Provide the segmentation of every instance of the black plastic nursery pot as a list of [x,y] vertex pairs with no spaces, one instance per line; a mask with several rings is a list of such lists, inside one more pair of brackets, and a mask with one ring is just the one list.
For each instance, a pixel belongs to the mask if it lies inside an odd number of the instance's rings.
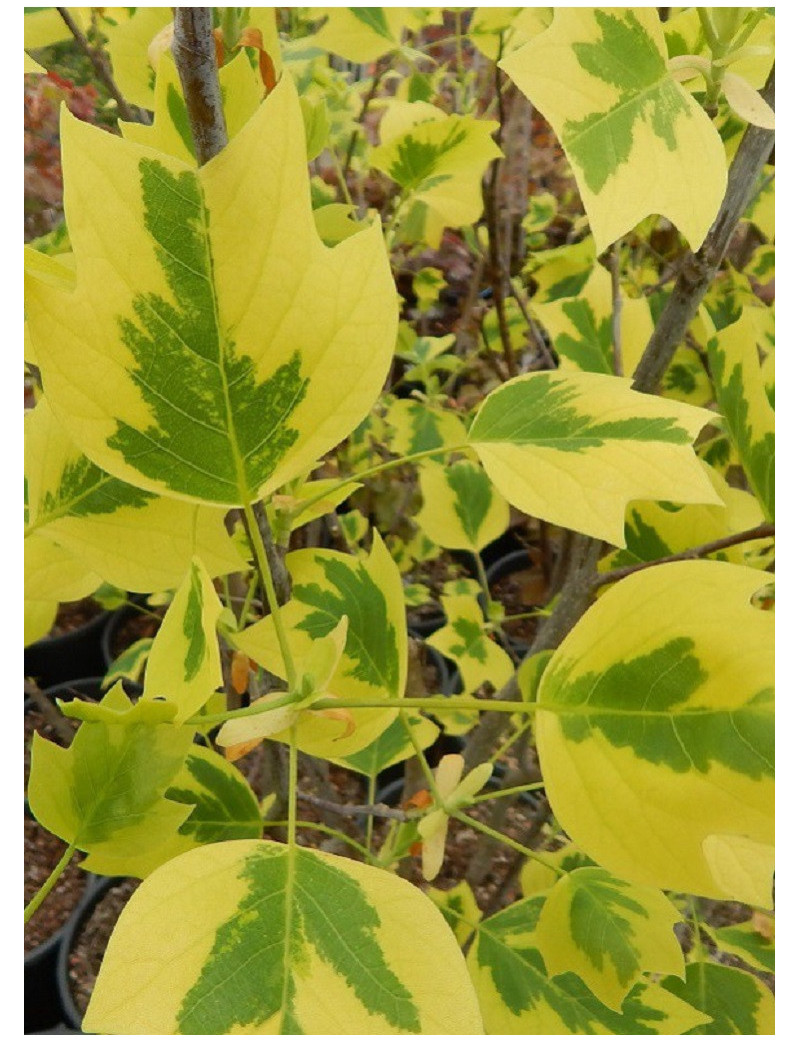
[[134,879],[121,877],[108,877],[98,881],[69,922],[58,950],[56,969],[56,979],[64,1025],[80,1033],[85,1009],[111,930],[138,882]]
[[101,674],[106,670],[101,643],[102,635],[111,615],[108,611],[103,611],[78,628],[60,635],[44,637],[24,649],[24,675],[36,681],[41,689],[74,679]]

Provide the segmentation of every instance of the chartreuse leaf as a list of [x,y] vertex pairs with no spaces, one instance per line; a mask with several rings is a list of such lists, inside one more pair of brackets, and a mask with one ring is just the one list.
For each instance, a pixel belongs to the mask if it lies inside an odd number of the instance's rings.
[[[171,52],[168,48],[159,58],[155,82],[153,103],[154,111],[153,123],[148,125],[136,122],[121,122],[120,129],[125,139],[173,156],[190,165],[197,165],[189,118],[179,77]],[[219,76],[225,121],[228,137],[233,138],[256,111],[264,95],[264,87],[256,70],[251,65],[245,52],[240,52],[235,58],[219,70]]]
[[775,413],[768,400],[760,367],[753,328],[748,314],[743,314],[739,320],[723,329],[708,342],[708,354],[719,407],[726,419],[730,433],[753,491],[761,504],[767,519],[774,519],[775,500],[774,477],[775,455]]
[[432,541],[445,548],[475,552],[502,535],[509,525],[509,506],[494,489],[484,470],[470,459],[462,459],[445,467],[432,463],[420,467],[419,479],[423,500],[423,507],[415,516],[416,521]]
[[624,998],[645,971],[684,976],[684,957],[673,928],[683,918],[667,897],[657,889],[628,883],[598,867],[584,867],[565,874],[548,894],[541,910],[535,934],[537,945],[550,977],[572,971],[582,979],[595,996],[614,1011],[621,1011]]
[[119,683],[106,694],[99,707],[107,712],[105,720],[81,724],[69,748],[64,749],[36,734],[34,738],[28,796],[33,815],[52,833],[90,854],[85,866],[92,870],[92,854],[113,856],[119,864],[139,857],[144,844],[155,845],[173,835],[189,815],[188,807],[165,800],[164,794],[181,767],[192,742],[192,730],[165,722],[125,720],[125,715],[134,709]]
[[692,1034],[731,1035],[770,1035],[775,1033],[775,1005],[773,993],[753,974],[705,960],[687,965],[685,982],[672,978],[665,980],[662,984],[665,989],[691,1004],[710,1018],[710,1022],[687,1031]]
[[586,867],[594,866],[593,861],[571,842],[566,844],[555,850],[543,850],[538,853],[536,860],[531,859],[526,862],[520,872],[520,883],[523,896],[537,895],[551,889],[563,871],[571,871]]
[[[296,726],[298,748],[316,756],[343,758],[366,747],[390,725],[397,715],[396,703],[405,693],[407,665],[407,642],[405,608],[401,576],[377,532],[368,558],[356,557],[330,550],[307,549],[288,554],[285,560],[293,583],[293,597],[280,611],[292,656],[300,662],[308,657],[314,642],[332,633],[344,615],[348,618],[347,637],[342,655],[330,681],[330,694],[339,697],[345,710],[349,699],[387,698],[387,709],[352,710],[355,731],[344,737],[342,722],[306,712],[301,715]],[[237,647],[265,668],[280,676],[286,675],[273,621],[268,617],[230,637]]]
[[112,850],[106,853],[93,852],[91,863],[93,872],[110,876],[125,873],[144,878],[162,864],[195,847],[222,841],[260,837],[263,831],[263,823],[258,803],[250,786],[236,767],[206,747],[192,746],[182,766],[165,792],[168,801],[191,807],[191,812],[176,832],[159,844],[143,843],[139,855],[122,858],[115,857]]
[[774,740],[773,615],[751,605],[751,597],[765,583],[762,572],[718,561],[682,561],[648,569],[625,578],[601,597],[553,654],[540,684],[536,717],[536,743],[548,796],[561,826],[600,866],[629,881],[721,899],[749,898],[753,890],[752,871],[727,871],[725,884],[716,862],[729,840],[762,876],[762,892],[771,881],[771,869],[765,866],[762,847],[773,842]]
[[[447,618],[447,624],[426,638],[425,642],[456,663],[462,678],[465,693],[470,694],[486,681],[496,689],[500,689],[514,674],[514,664],[506,652],[490,638],[485,629],[485,621],[479,604],[474,595],[442,595],[442,605]],[[457,709],[457,698],[453,698],[455,711]],[[444,711],[437,711],[437,715],[442,716]]]
[[25,646],[46,635],[54,623],[59,603],[82,599],[92,593],[102,582],[102,577],[88,568],[84,561],[77,558],[68,550],[36,533],[26,541],[24,555],[24,642]]
[[102,683],[102,688],[105,689],[117,681],[126,678],[135,682],[139,681],[147,661],[154,640],[148,637],[136,641],[121,652],[114,660],[106,673]]
[[347,8],[319,8],[319,14],[327,14],[328,20],[309,42],[325,51],[329,51],[357,64],[364,64],[373,62],[383,55],[399,49],[404,29],[409,25],[409,8],[396,7],[376,8],[359,7]]
[[396,136],[389,136],[382,130],[382,144],[371,153],[371,164],[399,184],[402,190],[406,233],[438,248],[445,227],[459,227],[474,223],[482,214],[481,178],[489,162],[503,155],[491,137],[498,123],[455,114],[447,115],[430,105],[423,104],[420,113],[421,121]]
[[[342,758],[341,764],[365,775],[374,777],[384,770],[395,764],[406,760],[415,754],[415,747],[412,743],[405,722],[400,718],[396,718],[387,729],[371,742],[366,748]],[[414,730],[414,738],[418,747],[424,749],[430,746],[440,735],[439,727],[429,719],[407,712],[406,721]],[[340,760],[333,757],[335,763]]]
[[151,45],[155,39],[172,21],[172,10],[168,7],[138,7],[129,15],[129,9],[114,9],[115,24],[104,24],[104,32],[107,37],[107,48],[111,61],[114,78],[123,96],[132,103],[147,109],[152,109],[154,105],[153,87],[158,56],[152,54]]
[[454,887],[446,890],[439,890],[431,887],[427,889],[427,894],[439,909],[445,919],[453,930],[457,940],[461,946],[468,940],[482,916],[471,887],[467,881],[464,880]]
[[182,722],[201,709],[222,682],[219,646],[216,634],[216,625],[223,608],[207,572],[198,558],[194,559],[165,616],[151,647],[144,688],[144,699],[164,698],[178,707],[177,720]]
[[[761,510],[755,497],[747,492],[729,486],[719,473],[702,462],[710,481],[724,505],[679,505],[668,502],[634,502],[627,508],[625,524],[625,548],[610,555],[603,562],[602,570],[615,568],[654,560],[721,539],[731,534],[747,530],[758,525],[762,520]],[[718,552],[712,558],[743,564],[747,563],[753,543],[743,546],[734,546]]]
[[477,991],[486,1033],[500,1035],[596,1034],[613,1035],[654,1034],[678,1035],[704,1022],[707,1017],[683,1000],[673,997],[660,987],[638,982],[623,1002],[620,1014],[611,1010],[599,1001],[580,979],[570,973],[549,979],[536,939],[536,927],[545,896],[534,896],[523,900],[481,922],[468,956],[468,967]]
[[85,1030],[103,1033],[186,1034],[475,1034],[483,1030],[477,1003],[457,942],[436,908],[420,891],[388,872],[313,850],[265,841],[247,840],[227,842],[193,850],[169,862],[142,884],[124,910],[108,947],[84,1022]]
[[[30,278],[28,309],[33,338],[53,411],[89,457],[113,475],[144,488],[176,497],[231,505],[259,499],[301,473],[352,430],[369,410],[385,377],[395,341],[395,291],[378,224],[329,249],[319,242],[310,208],[303,123],[292,78],[284,77],[228,148],[198,171],[171,157],[116,138],[65,115],[63,129],[65,201],[77,263],[77,288],[70,295]],[[334,382],[347,392],[331,394]]]
[[757,842],[747,836],[724,834],[713,834],[707,836],[703,842],[703,853],[714,880],[722,891],[736,892],[736,897],[739,901],[758,907],[771,907],[773,903],[773,875],[775,855],[774,842]]
[[455,412],[436,408],[429,404],[412,400],[396,398],[389,406],[386,417],[392,431],[392,448],[396,453],[405,455],[451,444],[455,447],[463,446],[466,439],[466,430],[461,420]]
[[669,499],[685,502],[718,502],[717,496],[694,454],[691,444],[710,415],[702,409],[632,391],[628,380],[596,373],[555,371],[520,376],[495,389],[484,401],[471,426],[468,439],[501,494],[514,506],[534,516],[620,546],[624,544],[624,509],[630,499]]
[[474,797],[486,784],[493,771],[493,762],[485,762],[478,765],[462,778],[465,763],[462,755],[450,754],[442,757],[435,771],[435,792],[437,796],[437,807],[425,815],[418,823],[418,829],[422,842],[422,874],[426,881],[433,881],[441,869],[444,858],[449,815],[469,805]]
[[[56,8],[26,8],[24,18],[24,46],[26,50],[37,50],[71,38],[71,32]],[[68,11],[78,27],[85,32],[91,20],[91,8],[79,7],[69,7]]]
[[[727,171],[724,147],[710,119],[687,91],[673,80],[666,65],[667,49],[656,9],[556,8],[551,26],[499,64],[553,126],[573,168],[599,253],[653,212],[668,217],[687,238],[692,249],[697,250],[717,213],[726,185]],[[702,184],[697,181],[696,170],[703,168]]]
[[116,586],[136,592],[148,592],[173,587],[181,581],[194,554],[201,557],[212,576],[242,569],[243,562],[226,532],[223,510],[162,498],[106,474],[77,448],[53,415],[46,397],[25,418],[25,465],[28,488],[29,521],[26,530],[26,546],[34,533],[67,549],[88,567]]
[[[599,264],[595,263],[590,276],[578,295],[539,305],[534,304],[532,309],[535,316],[549,333],[551,342],[564,368],[615,375],[614,352],[612,330],[612,296],[611,275]],[[643,298],[632,299],[622,296],[620,312],[620,340],[622,348],[623,375],[632,375],[653,330],[653,322],[647,301]]]
[[775,972],[775,950],[774,935],[768,936],[754,926],[754,921],[750,920],[740,924],[719,928],[713,931],[714,942],[718,949],[726,953],[733,954],[758,971]]
[[517,49],[547,27],[552,20],[552,8],[539,7],[535,8],[491,7],[475,9],[469,24],[469,38],[478,50],[492,62],[496,62],[502,54],[508,54]]

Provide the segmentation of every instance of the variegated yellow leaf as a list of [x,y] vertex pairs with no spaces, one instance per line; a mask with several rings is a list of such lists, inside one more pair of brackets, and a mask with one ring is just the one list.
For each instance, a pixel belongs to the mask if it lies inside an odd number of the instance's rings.
[[164,699],[178,706],[177,721],[182,722],[201,709],[222,682],[219,647],[216,634],[216,623],[223,609],[208,575],[200,560],[194,559],[166,614],[152,645],[145,680],[144,699]]
[[[762,572],[722,562],[684,561],[645,570],[623,579],[590,609],[551,658],[539,688],[536,741],[548,795],[557,818],[573,840],[599,864],[625,880],[722,899],[747,898],[753,891],[752,875],[742,886],[741,875],[712,868],[706,844],[711,835],[770,845],[773,840],[774,739],[773,615],[750,604],[752,595],[765,583]],[[762,872],[771,882],[771,872],[760,859]]]
[[439,912],[423,894],[391,873],[316,851],[264,841],[234,841],[193,850],[164,865],[141,885],[123,912],[109,945],[84,1022],[84,1029],[100,1033],[157,1034],[476,1034],[482,1029],[477,1003],[457,942]]
[[413,400],[396,398],[390,405],[387,411],[386,419],[392,431],[392,448],[396,453],[405,455],[450,444],[455,448],[463,446],[466,440],[466,430],[461,420],[455,412],[439,409],[429,404]]
[[730,433],[753,491],[761,504],[767,519],[774,519],[775,503],[774,473],[775,461],[775,414],[768,399],[760,367],[753,322],[749,308],[735,323],[723,329],[708,342],[708,354],[719,406],[726,419]]
[[[136,122],[121,122],[120,128],[125,139],[173,156],[190,165],[196,165],[194,148],[189,119],[177,70],[171,51],[167,50],[160,57],[155,78],[153,106],[154,110],[153,123],[149,125]],[[230,139],[236,135],[258,108],[264,94],[264,87],[257,70],[251,66],[246,53],[240,52],[233,60],[219,70],[219,75],[226,129]]]
[[762,981],[749,972],[704,960],[688,965],[685,983],[673,978],[664,981],[663,988],[691,1004],[710,1019],[708,1024],[692,1031],[714,1035],[773,1035],[775,1031],[775,1002],[773,994]]
[[579,978],[570,973],[549,979],[536,939],[536,927],[545,897],[541,895],[521,900],[478,924],[476,936],[468,954],[468,967],[477,991],[486,1033],[492,1035],[616,1035],[653,1034],[676,1035],[691,1031],[709,1019],[685,1000],[673,998],[662,988],[639,981],[623,1002],[620,1014],[611,1010],[599,1001]]
[[[349,620],[344,651],[330,682],[330,693],[341,699],[341,707],[347,709],[347,699],[387,698],[387,709],[352,710],[355,730],[344,737],[342,723],[306,711],[295,723],[298,748],[320,757],[342,759],[366,747],[389,726],[397,716],[396,702],[405,694],[407,663],[406,617],[401,576],[377,531],[369,557],[351,556],[330,550],[303,549],[287,555],[286,560],[293,584],[292,598],[280,611],[292,657],[301,661],[308,656],[315,641],[329,635],[345,615]],[[275,674],[286,675],[273,620],[268,617],[229,638],[250,657]]]
[[55,620],[59,603],[80,600],[95,591],[102,582],[102,577],[88,568],[85,562],[66,549],[37,533],[26,540],[24,554],[24,646],[47,635]]
[[629,380],[600,374],[556,371],[516,377],[492,392],[481,407],[471,427],[468,439],[499,491],[512,505],[534,516],[619,545],[624,545],[624,509],[631,499],[668,499],[690,503],[718,502],[718,498],[693,451],[691,444],[710,415],[699,408],[631,391]]
[[193,556],[199,556],[212,576],[243,569],[243,561],[224,529],[224,510],[163,498],[126,483],[102,471],[77,448],[54,417],[46,396],[25,419],[25,460],[29,512],[25,544],[35,535],[60,545],[106,581],[133,592],[150,592],[176,586],[183,578]]
[[489,162],[503,154],[490,137],[497,127],[495,122],[455,114],[447,115],[434,108],[437,115],[423,114],[422,120],[394,138],[382,135],[382,144],[371,153],[371,164],[393,179],[403,190],[404,234],[414,240],[422,239],[433,247],[439,245],[445,227],[459,227],[478,221],[483,209],[481,178]]
[[[554,127],[572,164],[599,253],[653,212],[668,217],[687,238],[692,249],[698,249],[717,212],[726,187],[727,169],[723,145],[710,119],[691,95],[672,79],[666,64],[667,50],[656,8],[555,8],[552,26],[499,63]],[[697,168],[704,170],[702,180],[696,176]]]
[[598,867],[583,867],[565,874],[547,895],[536,926],[535,939],[550,976],[572,972],[582,979],[595,996],[614,1011],[621,1012],[624,999],[645,971],[684,976],[684,957],[673,927],[683,918],[667,897],[657,889],[628,883]]
[[484,470],[471,460],[463,459],[446,466],[429,463],[420,468],[419,478],[423,501],[422,509],[415,516],[416,521],[431,540],[444,548],[476,552],[503,534],[508,526],[510,514],[508,505],[494,489]]
[[[455,662],[461,675],[465,693],[470,694],[486,681],[499,690],[513,675],[514,665],[508,654],[487,635],[482,609],[473,595],[444,595],[441,600],[447,619],[447,624],[426,638],[426,642],[441,653]],[[457,710],[457,698],[453,698],[454,710]],[[443,711],[436,714],[444,716]]]
[[[256,500],[298,475],[351,431],[368,412],[384,379],[395,341],[395,292],[378,223],[328,250],[317,237],[310,208],[302,117],[291,77],[284,77],[245,127],[222,153],[198,171],[171,157],[116,138],[65,115],[63,129],[65,203],[77,264],[77,289],[68,295],[31,278],[28,291],[29,322],[52,409],[95,464],[139,487],[177,497],[231,505]],[[331,394],[331,384],[347,386],[347,393]]]
[[190,750],[183,764],[165,791],[165,799],[192,809],[178,830],[159,843],[151,840],[142,842],[139,853],[123,857],[114,855],[114,850],[92,853],[90,866],[95,873],[112,876],[129,874],[136,877],[145,877],[162,864],[195,847],[216,842],[261,837],[263,822],[258,803],[250,786],[236,767],[206,747],[194,745]]
[[327,21],[311,39],[313,45],[325,51],[330,51],[354,63],[363,64],[375,61],[383,55],[399,49],[404,30],[409,24],[410,9],[401,7],[368,8],[364,7],[317,8],[319,15],[327,14]]
[[140,7],[133,9],[113,8],[114,20],[107,19],[104,31],[108,40],[107,46],[115,81],[126,100],[143,108],[152,109],[154,104],[153,85],[155,63],[151,63],[151,45],[156,37],[172,22],[172,9],[168,7]]

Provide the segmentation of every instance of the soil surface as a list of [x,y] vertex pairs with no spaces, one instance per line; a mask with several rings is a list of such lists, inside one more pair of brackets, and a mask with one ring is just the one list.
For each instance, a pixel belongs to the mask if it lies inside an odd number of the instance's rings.
[[88,597],[78,601],[61,604],[58,609],[55,622],[49,633],[50,638],[57,637],[80,628],[96,617],[103,613],[103,607],[94,599]]

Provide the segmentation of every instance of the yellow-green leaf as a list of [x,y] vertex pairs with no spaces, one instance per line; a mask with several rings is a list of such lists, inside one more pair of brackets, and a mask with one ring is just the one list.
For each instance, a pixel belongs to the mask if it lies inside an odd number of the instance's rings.
[[199,560],[194,559],[181,585],[176,592],[152,645],[145,680],[144,699],[163,698],[178,706],[177,721],[183,722],[203,706],[222,683],[219,647],[216,634],[216,624],[223,608],[207,572]]
[[[455,662],[462,677],[465,693],[470,694],[486,681],[496,689],[500,689],[513,675],[514,665],[510,657],[485,631],[485,624],[481,608],[475,597],[470,595],[444,595],[441,600],[447,619],[447,624],[425,639],[428,644]],[[454,708],[457,711],[457,698],[453,698]]]
[[687,966],[685,983],[673,978],[664,981],[663,988],[689,1003],[709,1017],[709,1024],[690,1030],[694,1034],[729,1035],[773,1035],[775,1031],[775,1003],[773,995],[763,982],[750,973],[705,960]]
[[[455,114],[447,115],[435,108],[436,118],[426,111],[421,114],[422,121],[395,137],[382,136],[382,144],[371,153],[371,164],[393,179],[403,190],[406,234],[423,240],[433,247],[438,247],[445,227],[459,227],[471,224],[480,218],[483,209],[481,178],[489,162],[503,154],[490,137],[497,127],[495,122]],[[425,105],[425,111],[433,106]]]
[[463,446],[466,440],[466,431],[462,422],[455,412],[436,408],[429,404],[417,401],[397,398],[391,404],[387,412],[386,418],[392,430],[392,448],[396,453],[405,455],[446,445]]
[[[77,288],[69,295],[31,278],[28,293],[29,322],[52,409],[94,463],[139,487],[176,497],[232,505],[261,498],[301,473],[350,432],[368,412],[383,382],[395,342],[395,291],[378,223],[328,250],[316,235],[310,204],[302,117],[291,77],[284,77],[228,148],[199,170],[65,116],[62,131],[66,210],[77,263]],[[331,394],[332,384],[346,387],[346,393]]]
[[774,471],[775,463],[775,413],[768,400],[759,360],[754,329],[749,310],[734,323],[721,330],[708,344],[708,354],[719,406],[726,419],[730,433],[753,491],[759,500],[768,519],[774,519],[775,503]]
[[476,552],[503,534],[508,526],[510,513],[508,505],[494,489],[484,470],[470,459],[463,459],[446,466],[430,463],[421,467],[419,475],[420,487],[423,497],[423,507],[416,515],[415,520],[432,541],[444,548]]
[[583,867],[565,874],[548,894],[541,910],[535,933],[536,942],[550,977],[572,971],[583,980],[596,997],[613,1010],[621,1012],[624,999],[644,971],[684,976],[684,957],[673,927],[683,918],[665,895],[657,889],[628,883],[598,867]]
[[[330,761],[339,762],[347,768],[355,770],[367,776],[374,777],[394,764],[407,760],[415,754],[415,745],[411,742],[405,722],[399,717],[365,748],[342,758],[332,757]],[[431,720],[423,716],[406,712],[406,721],[414,730],[414,738],[417,747],[424,749],[430,746],[440,735],[439,727]]]
[[774,933],[770,936],[757,928],[755,918],[740,924],[714,929],[713,934],[714,943],[722,952],[734,955],[758,971],[775,972],[775,952]]
[[108,41],[107,45],[115,81],[126,100],[143,108],[152,109],[154,105],[153,84],[155,74],[150,53],[150,44],[173,21],[172,9],[168,7],[140,7],[130,14],[128,9],[114,8],[115,22],[103,25]]
[[726,187],[727,169],[723,145],[710,119],[689,93],[672,79],[666,64],[667,50],[656,8],[588,8],[555,8],[552,26],[499,63],[553,126],[573,167],[599,253],[653,212],[668,217],[687,238],[692,249],[698,248],[716,215]]
[[[176,832],[189,814],[187,807],[164,799],[165,792],[180,768],[191,745],[192,730],[166,722],[128,721],[123,716],[134,708],[119,683],[104,696],[101,706],[109,710],[109,721],[85,722],[81,725],[67,750],[42,738],[38,733],[34,735],[28,796],[32,812],[48,830],[90,854],[86,869],[92,869],[92,854],[109,854],[119,860],[140,856],[143,843],[157,844]],[[119,721],[112,720],[115,711],[121,715]]]
[[[396,703],[405,693],[407,662],[407,637],[402,578],[382,541],[376,531],[370,556],[361,558],[329,550],[307,549],[288,554],[286,560],[293,585],[292,598],[280,611],[292,656],[300,661],[308,657],[314,642],[332,633],[344,615],[349,619],[345,648],[330,682],[330,693],[341,699],[341,707],[347,709],[347,699],[387,698],[387,709],[353,709],[354,732],[344,737],[342,723],[305,711],[296,723],[298,748],[321,757],[343,758],[366,747],[392,723],[397,714]],[[249,656],[276,675],[286,675],[273,620],[268,617],[230,638]]]
[[177,831],[161,842],[143,840],[139,853],[124,857],[115,856],[113,851],[92,853],[91,869],[96,873],[110,876],[128,874],[138,877],[145,877],[162,864],[195,847],[222,841],[261,837],[263,823],[258,803],[250,786],[236,767],[206,747],[192,746],[182,766],[165,792],[165,797],[171,802],[191,807],[191,811]]
[[135,592],[149,592],[176,586],[182,579],[194,555],[200,556],[212,576],[243,569],[243,561],[224,529],[224,510],[163,498],[106,474],[79,450],[56,420],[46,397],[25,418],[25,466],[28,491],[28,524],[26,528],[26,547],[33,536],[57,543],[112,585]]
[[[705,844],[711,835],[768,845],[773,841],[774,737],[774,615],[751,605],[751,597],[764,583],[763,573],[723,562],[685,561],[652,568],[626,577],[589,610],[551,658],[539,688],[536,741],[548,796],[561,826],[600,865],[625,880],[722,899],[747,898],[754,890],[751,876],[744,887],[734,871],[715,872]],[[761,873],[771,881],[771,871],[761,859]]]
[[495,389],[483,403],[470,429],[469,440],[499,491],[512,505],[534,516],[619,545],[624,545],[624,510],[630,499],[668,499],[685,502],[718,502],[718,498],[693,452],[692,443],[710,415],[699,408],[631,391],[629,380],[601,374],[557,371],[520,376]]
[[429,897],[439,909],[445,919],[453,930],[457,940],[462,947],[472,933],[482,916],[471,887],[467,881],[463,880],[453,887],[446,890],[439,890],[431,887],[426,891]]
[[439,912],[423,894],[391,873],[313,850],[254,840],[222,843],[189,852],[167,863],[143,883],[125,908],[110,942],[83,1025],[88,1032],[142,1034],[475,1034],[483,1031],[477,1003],[457,942]]
[[327,21],[309,42],[325,51],[330,51],[356,64],[364,64],[373,62],[383,55],[400,48],[403,32],[408,24],[409,9],[400,7],[372,8],[360,7],[318,8],[319,15],[328,15]]
[[24,645],[26,646],[47,634],[55,621],[58,603],[82,599],[95,591],[102,582],[101,576],[89,569],[84,561],[75,557],[70,551],[46,539],[37,533],[26,540],[24,554]]
[[571,973],[549,979],[536,939],[536,930],[544,896],[534,896],[523,900],[479,923],[476,937],[468,954],[468,967],[477,991],[486,1033],[492,1035],[532,1035],[599,1034],[621,1035],[650,1034],[679,1035],[706,1021],[708,1017],[683,1000],[673,997],[662,988],[638,981],[622,1004],[621,1014],[611,1010],[595,997],[581,980]]
[[[159,59],[155,80],[153,105],[154,109],[153,123],[149,125],[136,122],[121,122],[120,129],[125,139],[173,156],[190,165],[197,165],[189,118],[178,73],[170,50],[166,50]],[[240,52],[233,60],[219,70],[219,75],[226,129],[229,138],[233,138],[257,110],[264,94],[264,88],[257,70],[252,67],[245,52]]]
[[[72,34],[56,8],[40,8],[38,9],[26,9],[24,17],[24,45],[26,50],[37,50],[72,38]],[[91,20],[91,8],[81,7],[72,7],[66,9],[80,30],[85,32]]]

